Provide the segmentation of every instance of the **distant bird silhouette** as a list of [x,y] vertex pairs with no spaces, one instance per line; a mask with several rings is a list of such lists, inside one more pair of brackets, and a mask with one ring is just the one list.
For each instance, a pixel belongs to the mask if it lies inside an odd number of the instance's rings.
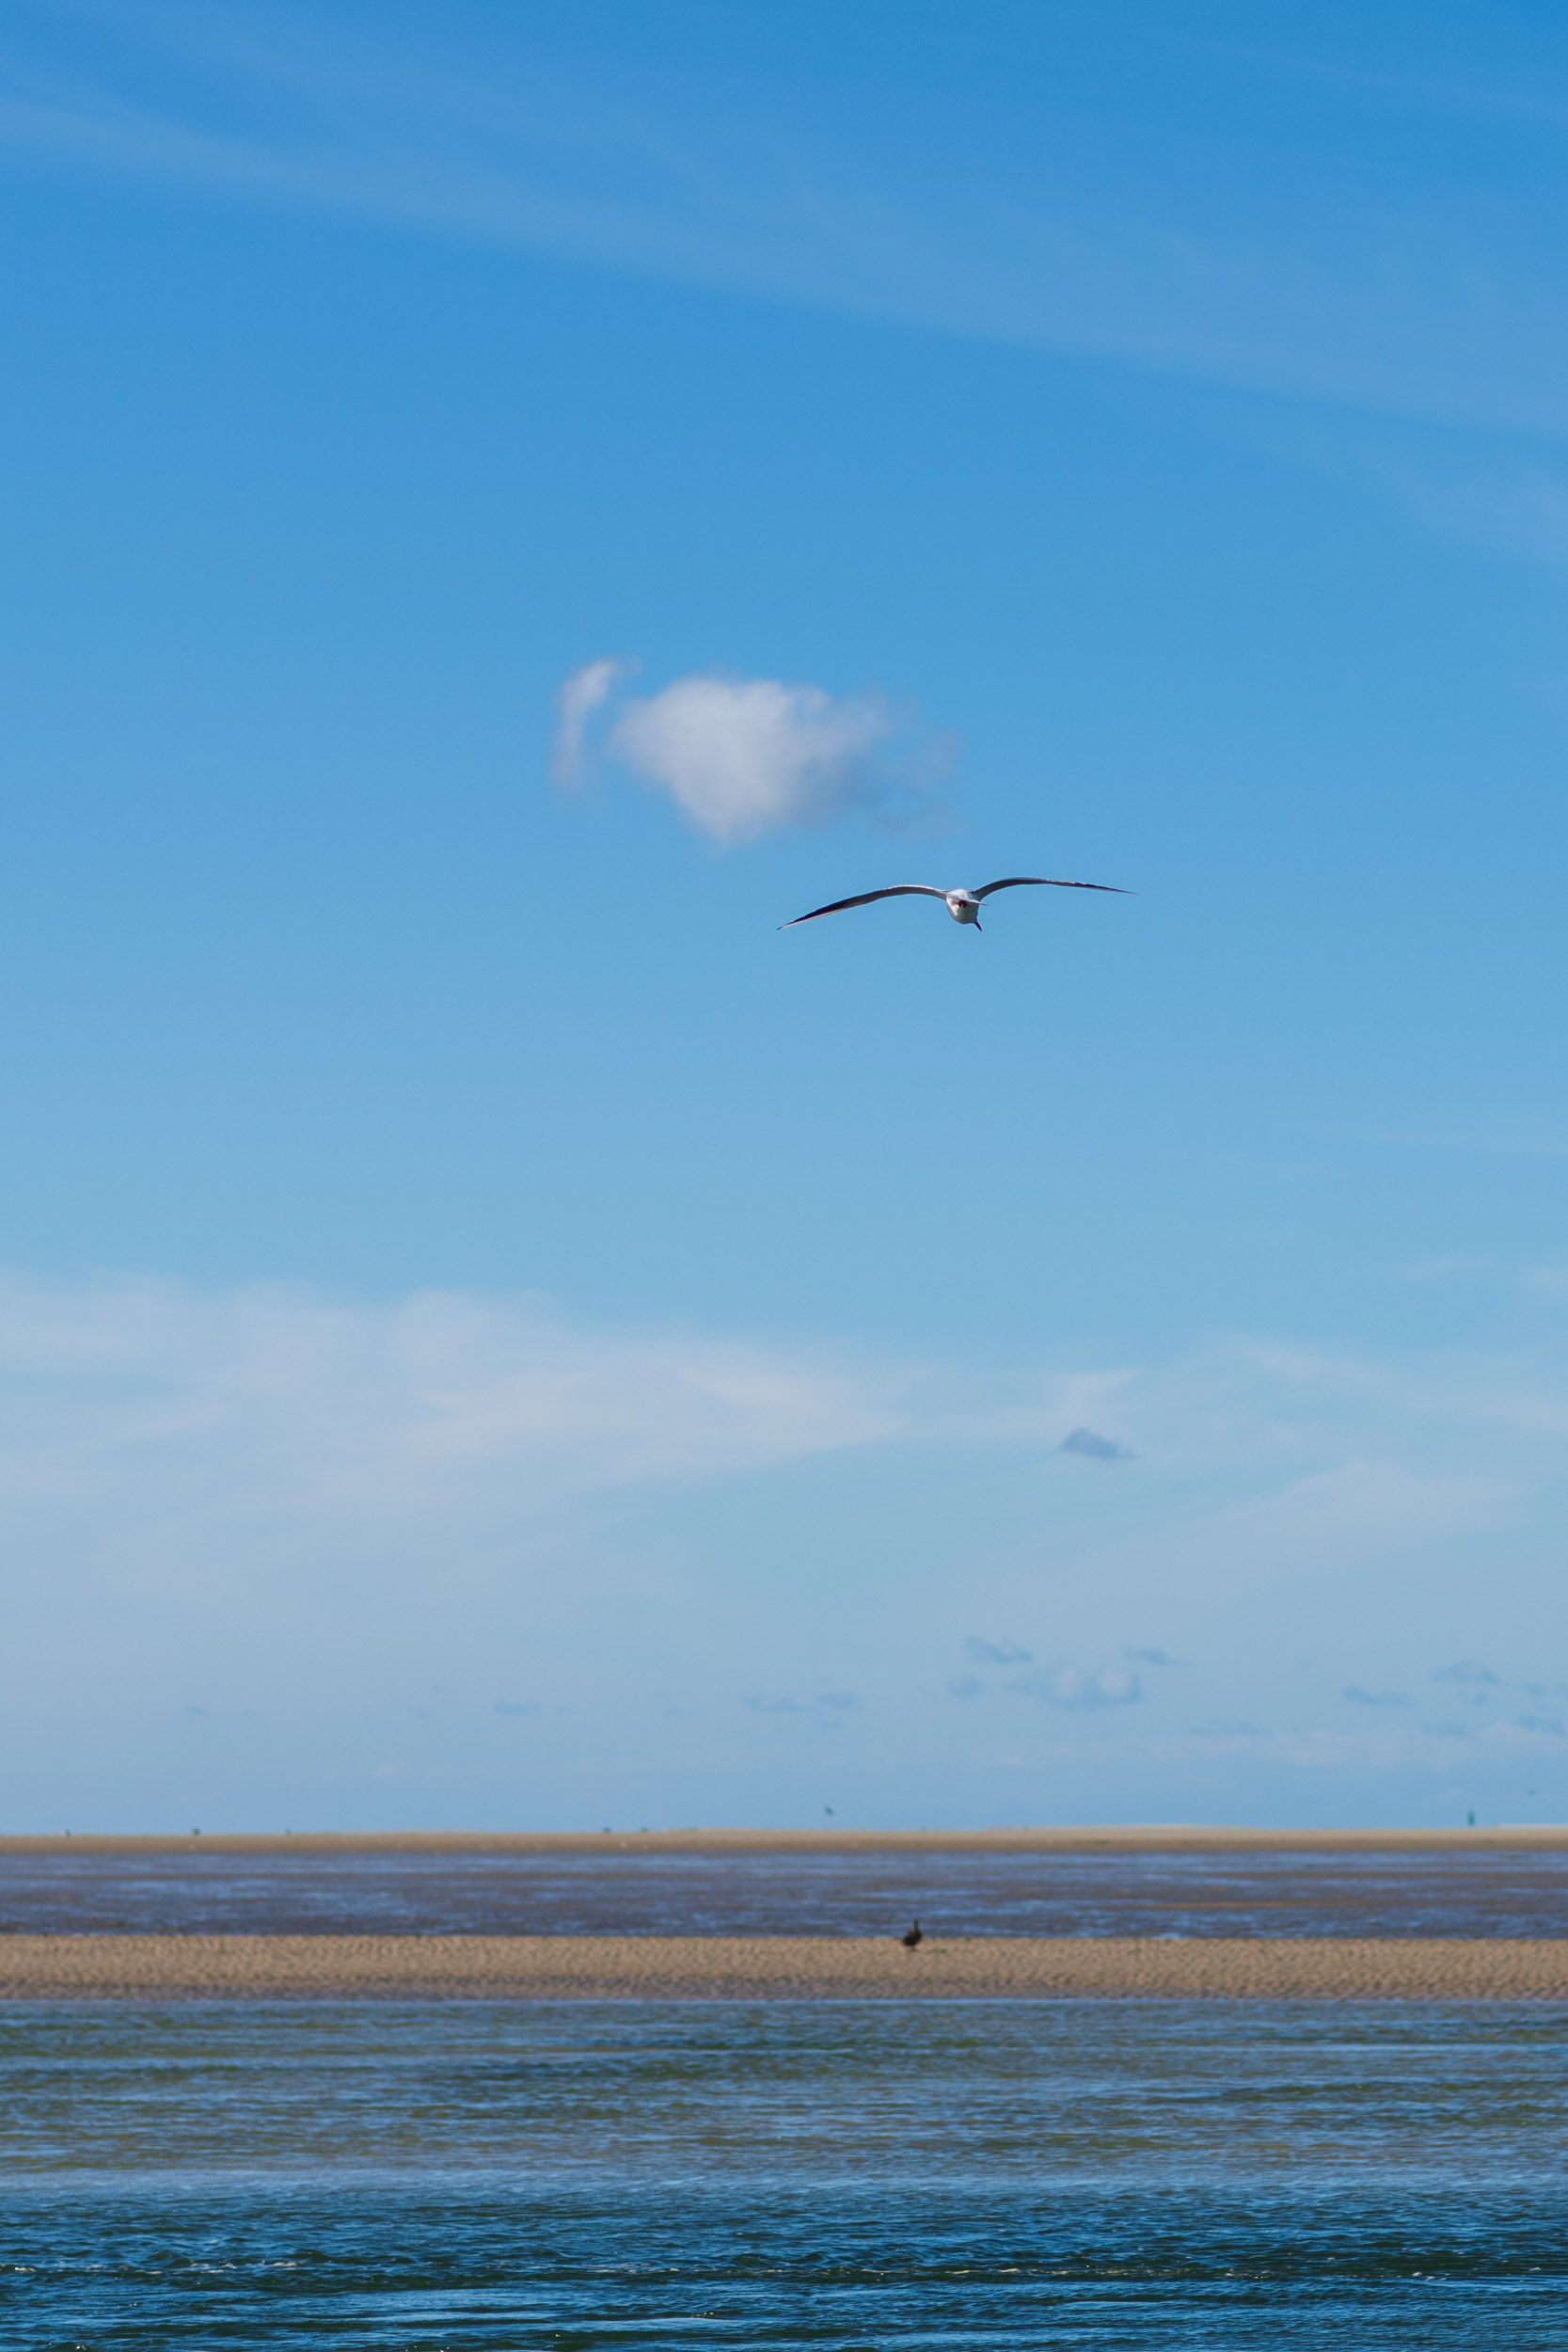
[[917,1920],[913,1920],[911,1928],[900,1939],[905,1947],[913,1950],[923,1940],[923,1932]]
[[1115,895],[1132,895],[1117,886],[1049,878],[1022,876],[1002,879],[973,889],[960,887],[946,890],[927,885],[896,885],[859,895],[821,906],[778,928],[792,928],[841,911],[850,910],[895,896],[923,895],[942,900],[951,917],[959,924],[977,928],[981,902],[995,891],[1017,886],[1050,886],[1090,890]]

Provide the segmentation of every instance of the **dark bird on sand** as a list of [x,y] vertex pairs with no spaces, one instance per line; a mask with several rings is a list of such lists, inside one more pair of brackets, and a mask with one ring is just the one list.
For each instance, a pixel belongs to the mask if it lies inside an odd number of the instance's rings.
[[905,1947],[913,1950],[923,1940],[923,1932],[916,1919],[909,1930],[900,1939]]

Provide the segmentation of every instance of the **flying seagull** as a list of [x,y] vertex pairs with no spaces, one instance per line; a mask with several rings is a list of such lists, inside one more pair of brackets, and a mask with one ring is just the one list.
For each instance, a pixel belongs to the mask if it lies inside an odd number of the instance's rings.
[[924,895],[942,900],[953,920],[977,928],[981,902],[994,892],[1015,886],[1053,886],[1109,892],[1118,895],[1131,895],[1116,886],[1051,878],[1023,876],[1005,878],[973,889],[961,888],[942,889],[927,885],[896,885],[849,898],[819,907],[780,927],[788,928],[835,913],[869,904],[879,899],[907,895]]

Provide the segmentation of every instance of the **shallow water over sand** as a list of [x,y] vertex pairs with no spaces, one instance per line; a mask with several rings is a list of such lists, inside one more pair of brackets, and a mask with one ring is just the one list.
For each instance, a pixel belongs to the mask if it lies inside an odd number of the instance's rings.
[[913,1915],[940,1935],[1132,1935],[1568,1936],[1568,1853],[1471,1852],[732,1853],[570,1855],[389,1852],[283,1855],[99,1853],[0,1856],[0,1930],[65,1932],[805,1934],[880,1935],[900,1931]]
[[56,2345],[1307,2345],[1556,2348],[1568,2333],[1568,2010],[1531,2007],[1121,2004],[476,2004],[20,2008],[0,2018],[1,2334],[23,2352]]

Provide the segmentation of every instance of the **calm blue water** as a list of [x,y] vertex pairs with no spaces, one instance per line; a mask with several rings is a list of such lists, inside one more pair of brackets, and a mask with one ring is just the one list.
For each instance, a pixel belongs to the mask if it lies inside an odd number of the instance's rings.
[[575,2003],[45,2005],[0,2012],[0,2341],[10,2346],[1035,2346],[1560,2347],[1568,2339],[1568,2010],[1549,2007],[1202,2003]]

